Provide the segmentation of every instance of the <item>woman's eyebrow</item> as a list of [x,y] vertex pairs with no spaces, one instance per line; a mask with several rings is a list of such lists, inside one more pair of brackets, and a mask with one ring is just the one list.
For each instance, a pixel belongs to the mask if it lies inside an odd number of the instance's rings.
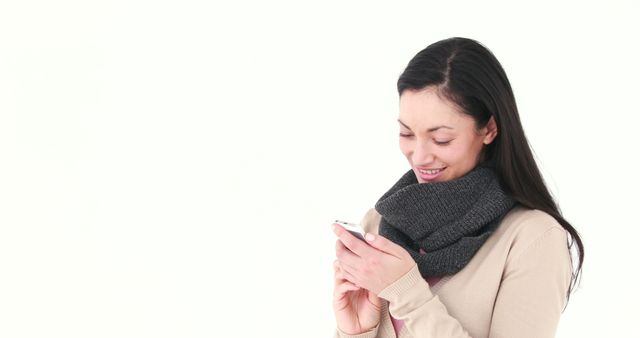
[[[442,128],[451,129],[451,130],[455,129],[449,126],[444,125],[440,125],[438,126],[432,127],[427,129],[427,132],[432,132]],[[399,119],[398,118],[398,122],[408,129],[411,130],[408,126]]]

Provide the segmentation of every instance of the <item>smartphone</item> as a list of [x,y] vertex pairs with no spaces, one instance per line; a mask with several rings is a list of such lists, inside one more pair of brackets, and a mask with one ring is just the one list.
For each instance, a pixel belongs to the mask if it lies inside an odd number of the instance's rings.
[[364,239],[365,233],[364,229],[360,226],[360,225],[352,223],[339,220],[335,220],[334,224],[335,223],[340,225],[356,237],[366,242],[365,237]]

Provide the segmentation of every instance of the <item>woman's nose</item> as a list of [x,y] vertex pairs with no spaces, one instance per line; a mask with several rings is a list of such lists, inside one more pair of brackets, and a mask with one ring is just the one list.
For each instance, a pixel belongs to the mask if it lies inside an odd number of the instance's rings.
[[413,155],[413,163],[416,165],[427,165],[433,162],[435,158],[432,147],[426,142],[417,142]]

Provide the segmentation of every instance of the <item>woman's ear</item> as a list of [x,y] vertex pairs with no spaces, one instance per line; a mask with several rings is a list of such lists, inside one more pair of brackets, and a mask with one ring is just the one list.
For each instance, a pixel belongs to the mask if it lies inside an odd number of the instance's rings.
[[494,116],[491,116],[489,121],[484,129],[486,130],[484,140],[483,138],[483,143],[488,145],[489,144],[494,140],[497,135],[498,131],[497,129],[497,125],[495,121]]

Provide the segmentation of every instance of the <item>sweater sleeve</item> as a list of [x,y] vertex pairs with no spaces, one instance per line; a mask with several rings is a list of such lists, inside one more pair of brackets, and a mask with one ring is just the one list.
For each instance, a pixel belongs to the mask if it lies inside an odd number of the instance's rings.
[[422,277],[416,264],[412,269],[399,279],[380,292],[379,297],[383,298],[389,301],[389,310],[394,317],[398,319],[404,320],[404,325],[412,337],[453,337],[457,338],[470,337],[468,333],[456,319],[449,315],[446,308],[437,295],[433,295],[427,283]]
[[[541,235],[518,256],[507,263],[494,308],[490,326],[489,338],[513,337],[553,337],[560,317],[571,275],[571,268],[569,254],[566,245],[566,234],[562,228],[551,228]],[[437,295],[433,295],[429,287],[420,274],[416,264],[409,272],[380,292],[379,296],[389,301],[389,310],[395,318],[403,320],[411,337],[434,337],[463,338],[471,337],[460,322],[449,314],[446,308]]]
[[338,328],[336,328],[334,338],[376,338],[379,326],[379,323],[378,325],[369,331],[360,334],[354,335],[350,335],[343,332]]
[[547,230],[522,253],[507,263],[497,297],[490,329],[490,337],[494,338],[511,337],[554,337],[561,313],[566,301],[566,293],[570,284],[572,271],[570,254],[567,248],[567,233],[562,227],[554,227]]

